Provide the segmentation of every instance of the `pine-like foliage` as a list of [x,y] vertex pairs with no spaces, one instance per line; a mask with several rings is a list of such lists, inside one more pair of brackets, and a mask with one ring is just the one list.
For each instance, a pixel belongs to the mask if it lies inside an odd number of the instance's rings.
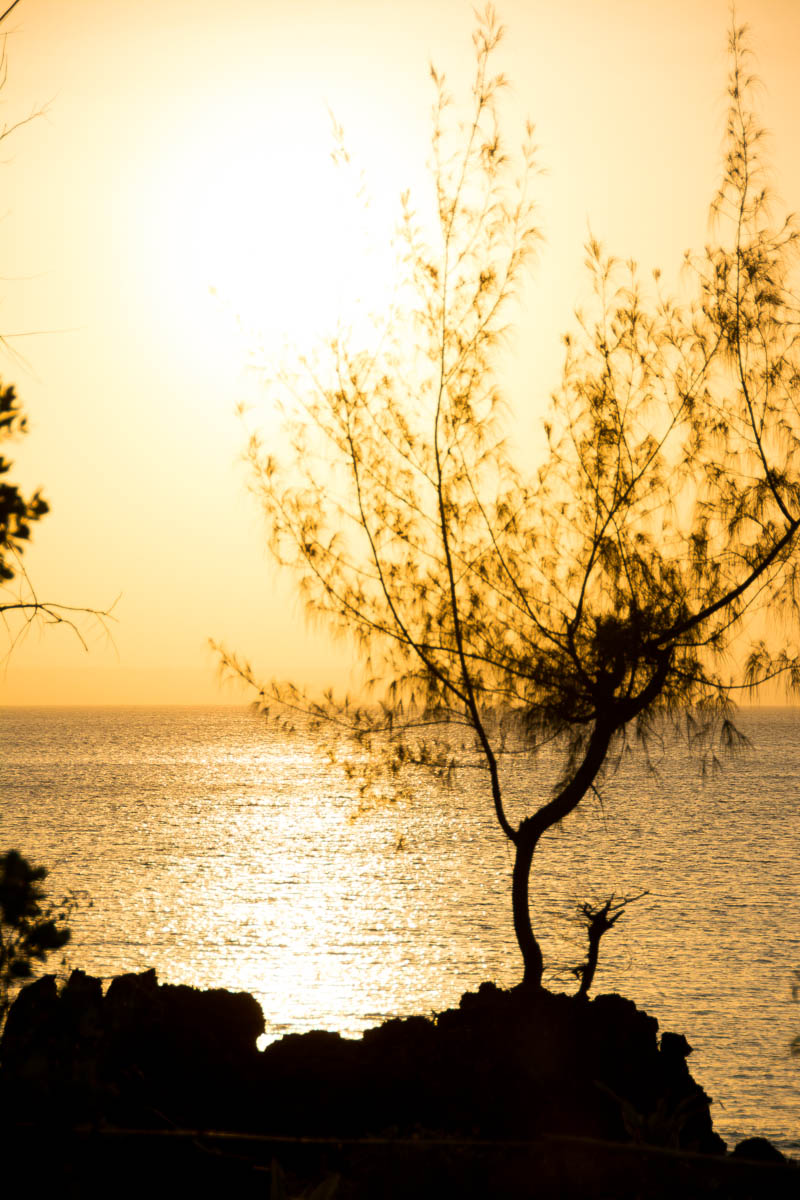
[[[0,455],[0,581],[10,582],[15,576],[20,555],[31,535],[31,524],[37,521],[49,511],[49,506],[38,491],[28,498],[23,497],[18,486],[6,480],[13,464],[4,457]],[[14,388],[0,386],[0,442],[25,432],[26,420],[21,411]]]
[[48,900],[43,885],[48,873],[45,868],[32,866],[18,851],[11,850],[0,856],[0,1027],[5,1016],[13,989],[18,983],[31,977],[37,963],[43,963],[52,952],[62,949],[70,939],[70,930],[64,923],[74,907],[75,899],[71,895],[56,903]]
[[[593,239],[587,249],[594,298],[569,338],[563,380],[546,423],[547,453],[539,471],[526,477],[509,454],[494,367],[508,312],[539,237],[529,184],[534,166],[530,134],[521,155],[508,155],[497,109],[505,81],[490,68],[501,30],[489,8],[475,33],[477,63],[469,121],[455,128],[444,81],[437,73],[432,166],[437,202],[436,240],[426,239],[405,197],[398,308],[369,352],[357,352],[343,337],[279,380],[292,448],[280,461],[255,438],[248,453],[275,556],[294,571],[310,610],[355,639],[383,690],[381,707],[355,710],[275,683],[260,689],[263,704],[300,709],[360,735],[376,760],[396,771],[411,762],[449,768],[452,743],[422,736],[436,726],[467,726],[485,768],[498,823],[515,847],[513,910],[528,985],[540,986],[544,964],[529,916],[528,887],[534,851],[542,834],[581,803],[632,728],[643,734],[665,713],[695,731],[737,738],[730,718],[735,691],[783,675],[794,686],[800,667],[774,617],[779,612],[793,622],[798,598],[797,548],[800,525],[800,379],[797,350],[798,308],[789,281],[798,228],[772,219],[742,29],[731,31],[728,124],[712,244],[686,262],[688,298],[679,302],[642,285],[635,266],[607,257]],[[531,753],[553,738],[563,751],[563,768],[553,793],[531,797],[530,815],[513,824],[503,802],[503,760],[509,749]],[[259,687],[248,665],[227,654],[226,663]]]

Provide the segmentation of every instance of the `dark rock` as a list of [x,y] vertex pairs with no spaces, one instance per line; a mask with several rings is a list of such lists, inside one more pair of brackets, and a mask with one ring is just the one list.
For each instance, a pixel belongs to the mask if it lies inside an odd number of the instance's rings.
[[288,1034],[267,1047],[263,1055],[263,1061],[278,1070],[287,1067],[290,1071],[303,1070],[314,1070],[332,1063],[337,1065],[347,1056],[351,1045],[339,1033],[324,1031],[313,1031],[302,1034]]
[[61,1034],[69,1036],[76,1042],[82,1044],[99,1040],[103,1032],[103,997],[101,980],[90,976],[79,970],[74,970],[61,991],[58,1009],[58,1019],[62,1029]]
[[661,1037],[661,1048],[662,1058],[668,1059],[677,1063],[684,1061],[694,1051],[684,1035],[665,1031]]
[[217,1093],[213,1111],[218,1117],[237,1110],[235,1080],[221,1081],[221,1073],[234,1076],[243,1059],[257,1059],[256,1040],[265,1028],[260,1005],[249,995],[216,990],[205,992],[182,986],[159,985],[154,971],[115,977],[104,998],[101,981],[75,970],[59,994],[53,976],[47,976],[22,989],[10,1010],[1,1047],[0,1098],[13,1107],[17,1118],[63,1121],[66,1113],[74,1123],[107,1118],[119,1123],[154,1125],[154,1115],[165,1106],[187,1120],[192,1116],[200,1124],[203,1111]]
[[111,981],[105,996],[103,1010],[104,1024],[108,1037],[123,1041],[128,1038],[136,1042],[147,1038],[158,1025],[159,1008],[158,985],[154,969],[139,974],[131,973],[116,977]]
[[255,1103],[251,1117],[259,1128],[293,1136],[302,1130],[303,1136],[358,1136],[366,1126],[371,1105],[374,1101],[360,1055],[360,1043],[326,1031],[313,1031],[303,1034],[289,1034],[266,1048],[256,1064],[253,1078]]
[[217,1059],[236,1059],[255,1051],[257,1039],[265,1030],[264,1015],[258,1002],[248,993],[235,993],[222,989],[201,990],[182,985],[161,985],[158,994],[161,1006],[160,1019],[162,1034],[182,1053]]
[[128,973],[112,978],[106,993],[106,1000],[108,1008],[113,1008],[120,1013],[127,1013],[133,1010],[139,1010],[144,1006],[149,1007],[154,1003],[158,988],[156,969],[152,968],[140,973]]
[[257,1039],[265,1029],[263,1013],[255,998],[246,993],[232,993],[223,989],[201,990],[183,985],[158,984],[155,971],[151,970],[140,974],[131,974],[114,978],[105,996],[104,1017],[106,1032],[120,1044],[127,1038],[139,1049],[145,1048],[148,1055],[167,1053],[170,1058],[179,1055],[215,1059],[236,1058],[255,1051]]
[[6,1023],[0,1043],[0,1062],[24,1073],[37,1073],[36,1063],[42,1067],[46,1062],[49,1045],[55,1033],[54,1025],[59,1001],[56,981],[54,975],[44,975],[21,989],[7,1014]]
[[100,981],[75,971],[59,997],[52,978],[24,988],[8,1016],[0,1084],[20,1112],[39,1117],[48,1104],[54,1119],[108,1121],[131,1128],[161,1125],[247,1130],[294,1136],[362,1137],[368,1135],[456,1137],[527,1140],[553,1135],[720,1153],[725,1146],[712,1129],[708,1097],[692,1079],[685,1060],[691,1048],[681,1035],[665,1033],[658,1044],[658,1022],[618,994],[590,1000],[541,991],[503,990],[489,983],[463,996],[458,1007],[435,1016],[390,1020],[352,1041],[326,1031],[287,1036],[257,1054],[256,1039],[265,1027],[262,1012],[252,996],[159,984],[154,971],[117,977],[103,996]]
[[462,995],[459,1002],[459,1009],[466,1011],[495,1006],[504,1003],[504,997],[512,995],[506,992],[497,985],[490,981],[484,981],[479,986],[477,993],[467,992]]
[[740,1142],[736,1145],[732,1153],[734,1157],[751,1161],[766,1163],[784,1164],[788,1162],[787,1158],[767,1139],[762,1137],[751,1137]]

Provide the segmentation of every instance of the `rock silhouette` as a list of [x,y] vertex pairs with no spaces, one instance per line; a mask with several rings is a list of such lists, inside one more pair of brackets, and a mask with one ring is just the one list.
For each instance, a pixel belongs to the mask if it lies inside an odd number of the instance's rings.
[[[260,1007],[250,995],[159,984],[154,971],[117,977],[104,992],[101,981],[75,970],[60,992],[52,975],[25,986],[12,1006],[0,1045],[0,1115],[18,1131],[47,1129],[63,1143],[67,1157],[77,1151],[68,1138],[99,1130],[150,1130],[149,1155],[157,1131],[205,1129],[282,1139],[384,1140],[387,1145],[477,1145],[531,1146],[566,1139],[584,1147],[614,1144],[643,1151],[731,1162],[711,1120],[709,1097],[692,1078],[686,1060],[691,1048],[682,1034],[658,1033],[658,1022],[619,994],[584,999],[544,992],[505,991],[487,983],[435,1018],[390,1019],[354,1041],[325,1031],[288,1035],[259,1052],[255,1042],[266,1026]],[[422,1191],[417,1180],[415,1195],[435,1195],[431,1182]],[[617,1179],[608,1195],[628,1195]],[[356,1187],[343,1195],[375,1195]],[[718,1188],[714,1195],[748,1195]],[[425,1179],[440,1178],[428,1163]],[[473,1194],[463,1182],[458,1196]],[[774,1170],[750,1164],[749,1170]]]

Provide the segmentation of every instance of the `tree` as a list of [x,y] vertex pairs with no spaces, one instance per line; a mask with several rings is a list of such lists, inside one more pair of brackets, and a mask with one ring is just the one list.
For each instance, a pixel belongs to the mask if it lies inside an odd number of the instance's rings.
[[48,873],[44,867],[34,867],[16,851],[12,850],[0,856],[0,1028],[4,1021],[13,988],[21,981],[31,977],[35,963],[44,961],[49,954],[64,947],[72,935],[65,923],[74,906],[75,898],[69,895],[57,903],[47,901],[43,883]]
[[[275,683],[261,686],[248,664],[222,650],[223,661],[259,691],[262,707],[297,708],[353,732],[394,771],[422,763],[447,772],[457,760],[452,731],[468,730],[500,828],[513,846],[512,911],[528,989],[542,987],[543,955],[530,918],[529,891],[534,855],[542,836],[592,794],[631,736],[645,737],[664,719],[705,747],[737,744],[733,697],[780,675],[793,687],[800,683],[800,660],[786,646],[775,617],[797,620],[800,513],[800,366],[797,353],[798,309],[788,279],[799,232],[793,222],[773,223],[743,29],[731,31],[726,142],[712,244],[686,260],[690,283],[682,302],[664,295],[657,275],[649,296],[634,266],[607,257],[593,238],[587,247],[594,305],[567,339],[564,376],[545,427],[548,449],[539,469],[527,475],[516,465],[503,435],[503,407],[494,370],[508,312],[539,236],[528,188],[533,162],[529,130],[519,177],[501,134],[498,106],[504,82],[489,66],[502,31],[489,7],[475,32],[477,63],[469,122],[453,130],[444,79],[437,74],[432,166],[437,199],[436,242],[427,242],[406,196],[402,226],[404,311],[396,310],[374,347],[360,351],[338,336],[318,358],[276,378],[291,438],[284,465],[254,437],[248,446],[253,483],[266,515],[272,552],[295,573],[310,610],[353,638],[383,689],[378,707],[357,708]],[[546,744],[559,747],[562,768],[553,790],[531,798],[527,816],[512,821],[503,796],[508,755],[535,755]]]
[[599,948],[602,937],[613,928],[629,904],[643,898],[647,893],[646,891],[634,896],[617,897],[613,894],[600,905],[587,901],[579,904],[577,914],[580,921],[586,926],[588,947],[586,961],[573,968],[572,973],[580,981],[576,996],[586,997],[592,985],[599,960]]
[[[30,539],[31,524],[37,521],[49,511],[49,506],[38,490],[28,500],[23,497],[17,485],[4,481],[0,485],[0,580],[7,583],[15,577],[15,565],[8,559],[12,557],[18,560],[23,548],[23,543]],[[26,420],[20,409],[13,386],[0,387],[0,439],[4,440],[26,431]],[[0,455],[0,477],[5,477],[13,466],[8,460]]]
[[[82,617],[95,619],[103,627],[112,612],[67,605],[38,598],[22,562],[22,554],[31,537],[33,525],[49,512],[49,505],[39,489],[26,498],[18,485],[6,479],[14,465],[0,453],[0,610],[9,632],[9,643],[12,650],[19,633],[15,635],[9,624],[10,614],[22,615],[24,629],[37,617],[48,623],[67,625],[86,648],[86,642],[79,622]],[[24,434],[27,430],[27,422],[13,387],[0,383],[0,445]],[[12,590],[10,585],[16,582],[22,586]]]

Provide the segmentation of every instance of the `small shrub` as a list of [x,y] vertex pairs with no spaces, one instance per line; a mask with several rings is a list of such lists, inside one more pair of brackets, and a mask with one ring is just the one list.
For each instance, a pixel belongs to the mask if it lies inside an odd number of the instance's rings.
[[75,906],[76,898],[71,893],[58,902],[48,900],[43,884],[48,874],[46,867],[31,865],[17,850],[10,850],[0,856],[0,1024],[4,1021],[12,993],[18,983],[33,976],[35,964],[43,962],[51,952],[62,949],[70,939],[72,933],[65,923]]

